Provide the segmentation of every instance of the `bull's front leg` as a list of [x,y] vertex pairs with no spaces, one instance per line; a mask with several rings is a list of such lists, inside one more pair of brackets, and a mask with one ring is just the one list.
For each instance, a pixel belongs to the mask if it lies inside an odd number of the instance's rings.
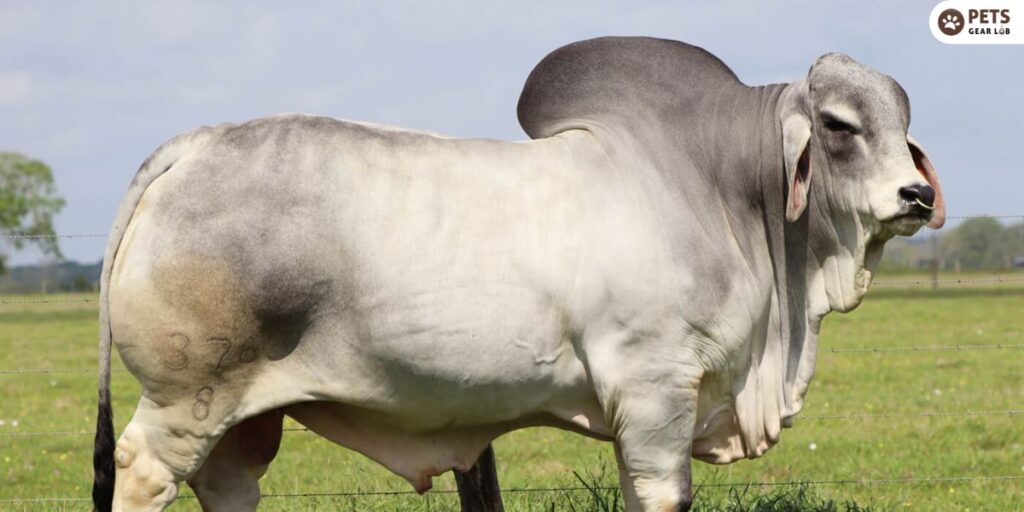
[[616,453],[619,464],[620,480],[628,511],[661,512],[688,511],[692,502],[690,455],[697,410],[699,384],[702,372],[694,360],[679,349],[680,339],[676,338],[674,344],[666,340],[619,339],[588,348],[588,362],[597,395],[606,418],[616,437]]

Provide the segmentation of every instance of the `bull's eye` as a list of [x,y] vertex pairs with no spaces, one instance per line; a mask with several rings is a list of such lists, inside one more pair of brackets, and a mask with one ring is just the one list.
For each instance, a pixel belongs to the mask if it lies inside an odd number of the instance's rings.
[[826,129],[832,132],[850,134],[857,134],[861,131],[857,127],[848,122],[827,114],[822,114],[822,120]]

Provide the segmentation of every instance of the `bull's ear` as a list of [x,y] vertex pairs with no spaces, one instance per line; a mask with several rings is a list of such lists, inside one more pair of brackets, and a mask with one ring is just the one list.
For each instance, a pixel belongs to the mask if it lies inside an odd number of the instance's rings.
[[811,173],[811,168],[809,151],[810,147],[811,126],[808,118],[804,114],[793,112],[782,121],[782,132],[784,160],[787,182],[786,221],[795,222],[807,207]]
[[926,153],[918,142],[908,134],[907,139],[909,148],[914,162],[917,169],[933,189],[935,194],[933,204],[934,208],[932,218],[927,226],[933,229],[938,229],[943,226],[946,218],[944,199],[939,181],[937,175],[931,162]]

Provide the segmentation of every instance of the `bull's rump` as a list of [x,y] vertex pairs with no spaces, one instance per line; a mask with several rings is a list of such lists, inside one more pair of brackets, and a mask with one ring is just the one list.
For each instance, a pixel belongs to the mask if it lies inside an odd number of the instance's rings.
[[412,428],[504,421],[561,407],[561,401],[578,401],[586,375],[571,343],[570,298],[583,231],[579,178],[556,142],[522,143],[444,139],[418,133],[378,129],[320,118],[288,116],[212,129],[146,190],[117,253],[110,288],[112,333],[126,363],[156,400],[170,402],[193,391],[187,384],[214,377],[254,410],[305,399],[333,400],[397,414]]

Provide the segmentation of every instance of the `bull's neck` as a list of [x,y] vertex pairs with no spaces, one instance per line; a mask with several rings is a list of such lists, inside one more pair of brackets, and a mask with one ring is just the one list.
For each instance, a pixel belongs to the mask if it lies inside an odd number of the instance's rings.
[[[727,222],[734,233],[746,233],[750,235],[737,240],[742,255],[753,265],[750,258],[776,243],[780,247],[785,238],[785,177],[778,112],[781,98],[788,84],[775,84],[757,87],[750,87],[737,83],[735,87],[721,89],[710,95],[699,107],[702,111],[699,118],[706,120],[706,124],[692,131],[688,152],[695,161],[695,166],[717,195]],[[776,251],[772,250],[772,259],[776,257]]]
[[[802,397],[813,374],[818,330],[821,318],[831,310],[827,299],[825,270],[833,258],[826,242],[834,238],[819,219],[830,217],[830,209],[819,183],[812,182],[810,204],[804,214],[795,223],[785,221],[787,183],[784,162],[780,111],[789,83],[760,87],[741,86],[734,91],[721,91],[703,107],[708,110],[703,118],[713,120],[707,129],[699,132],[691,151],[727,140],[732,152],[698,153],[698,167],[727,175],[740,172],[736,179],[716,182],[715,189],[726,205],[726,218],[733,232],[748,233],[738,240],[740,254],[753,269],[759,261],[765,278],[774,289],[771,296],[777,307],[771,309],[778,315],[771,319],[768,337],[781,341],[786,364],[785,379],[792,387],[787,396],[786,415],[799,411]],[[723,180],[722,176],[706,176],[710,180]]]

